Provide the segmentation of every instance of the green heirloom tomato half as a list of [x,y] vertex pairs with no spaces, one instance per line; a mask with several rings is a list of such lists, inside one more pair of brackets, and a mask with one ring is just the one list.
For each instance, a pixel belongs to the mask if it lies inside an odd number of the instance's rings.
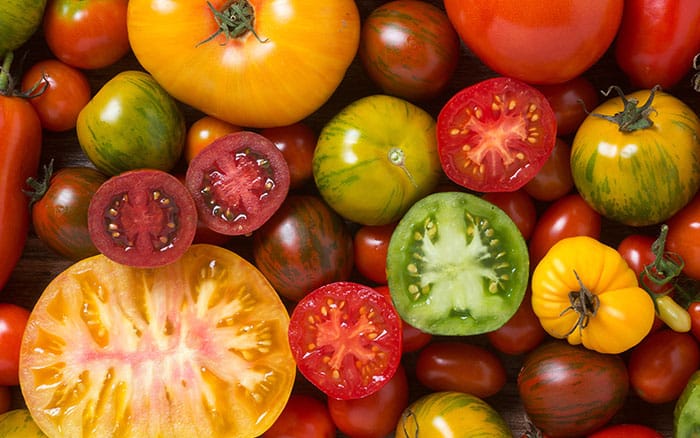
[[502,326],[517,310],[524,296],[529,276],[529,258],[526,243],[515,224],[505,212],[488,201],[464,192],[437,192],[417,201],[398,223],[389,243],[387,261],[387,277],[392,299],[401,317],[409,324],[425,332],[441,335],[473,335],[492,331]]
[[385,95],[373,95],[355,101],[342,110],[325,125],[320,133],[313,159],[313,175],[320,193],[329,206],[346,219],[365,225],[381,225],[397,221],[414,202],[432,191],[438,184],[442,171],[437,153],[435,122],[432,116],[420,108],[402,99]]
[[36,31],[41,23],[46,5],[47,0],[0,0],[0,59],[7,51],[13,51],[25,43]]
[[79,114],[76,127],[78,140],[82,149],[98,170],[108,175],[115,175],[131,169],[147,168],[170,171],[178,161],[182,152],[186,135],[186,128],[184,116],[176,101],[148,74],[140,71],[124,71],[111,78],[93,97]]

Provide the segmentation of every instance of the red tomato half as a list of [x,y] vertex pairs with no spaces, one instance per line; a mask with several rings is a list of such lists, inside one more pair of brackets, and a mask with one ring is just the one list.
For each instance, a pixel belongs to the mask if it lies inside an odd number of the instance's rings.
[[341,399],[354,399],[364,397],[376,392],[392,378],[400,363],[401,355],[401,319],[389,301],[379,292],[369,287],[354,282],[333,282],[325,285],[311,292],[299,301],[292,312],[289,329],[289,343],[299,371],[312,383],[330,397]]
[[438,152],[443,170],[450,179],[463,187],[480,192],[509,191],[517,190],[533,178],[549,157],[556,140],[556,118],[548,101],[537,89],[517,80],[505,77],[495,77],[469,86],[456,93],[442,108],[437,119]]

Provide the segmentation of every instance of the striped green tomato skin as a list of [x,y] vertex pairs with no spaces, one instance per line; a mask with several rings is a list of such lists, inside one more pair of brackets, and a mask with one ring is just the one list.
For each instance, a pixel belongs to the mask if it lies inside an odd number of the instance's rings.
[[41,23],[46,5],[47,0],[2,0],[0,3],[0,58],[8,51],[13,51],[18,48],[28,40],[36,31]]
[[700,370],[698,370],[690,378],[685,388],[676,402],[674,409],[674,413],[673,434],[674,438],[696,438],[700,437]]
[[183,150],[186,134],[185,118],[178,104],[149,74],[139,71],[124,71],[111,78],[93,97],[79,114],[76,127],[78,140],[82,149],[97,169],[108,175],[115,175],[128,170],[147,168],[169,171],[177,164]]
[[433,437],[474,438],[480,437],[497,438],[510,438],[514,435],[501,415],[485,401],[475,396],[466,393],[451,391],[428,393],[415,401],[405,409],[395,429],[395,438],[418,438]]
[[[619,130],[618,125],[592,114],[612,115],[624,109],[621,98],[611,98],[593,111],[580,126],[572,143],[571,168],[575,186],[583,198],[597,211],[607,218],[630,226],[643,226],[661,223],[670,217],[690,201],[700,186],[700,121],[694,111],[677,98],[662,92],[656,92],[652,102],[651,127],[626,133]],[[626,96],[628,100],[637,99],[640,105],[647,101],[651,90],[642,90]]]
[[365,225],[384,225],[398,220],[414,202],[431,192],[438,184],[442,171],[438,157],[434,118],[424,110],[402,99],[385,95],[372,95],[357,100],[340,111],[321,130],[312,161],[314,179],[321,195],[330,207],[346,219]]

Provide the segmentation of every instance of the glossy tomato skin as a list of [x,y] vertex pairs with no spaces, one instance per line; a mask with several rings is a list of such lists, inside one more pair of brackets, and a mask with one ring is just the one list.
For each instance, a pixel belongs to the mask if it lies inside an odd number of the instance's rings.
[[577,76],[566,82],[554,84],[543,84],[536,87],[546,97],[553,109],[557,122],[557,136],[565,136],[574,133],[586,117],[586,111],[596,107],[599,102],[598,90],[593,85],[585,76]]
[[[681,100],[662,91],[645,89],[623,96],[611,97],[592,111],[578,129],[571,146],[571,169],[576,188],[583,198],[597,211],[610,219],[631,226],[641,226],[657,224],[667,220],[690,201],[700,186],[700,137],[696,134],[700,129],[700,120],[693,110]],[[636,101],[639,109],[645,104],[653,106],[647,117],[654,125],[646,126],[621,128],[620,124],[605,118],[620,113],[626,102]]]
[[433,341],[419,351],[416,363],[416,376],[420,383],[434,391],[455,391],[468,393],[480,398],[492,397],[503,388],[506,382],[506,368],[498,356],[484,347],[466,342],[446,341]]
[[530,85],[509,77],[493,77],[468,86],[454,94],[441,108],[437,120],[438,153],[443,171],[454,182],[468,189],[481,192],[515,191],[531,180],[544,164],[551,152],[556,140],[556,120],[552,108],[542,93]]
[[270,140],[254,132],[245,130],[231,133],[219,138],[210,144],[190,161],[186,174],[186,184],[195,202],[199,218],[206,226],[219,233],[234,236],[250,234],[264,224],[279,208],[287,196],[290,182],[289,168],[282,154]]
[[623,438],[627,437],[644,438],[663,438],[663,435],[651,427],[639,424],[624,423],[622,424],[617,424],[603,427],[603,428],[588,435],[587,438]]
[[0,3],[0,55],[4,56],[7,51],[13,51],[23,45],[37,30],[40,27],[46,6],[47,0],[8,0]]
[[691,332],[698,342],[700,342],[700,301],[694,301],[689,304],[688,311],[690,315],[691,319]]
[[0,357],[0,385],[5,386],[14,386],[19,384],[19,369],[21,340],[29,318],[30,311],[21,306],[9,303],[0,303],[0,343],[3,347]]
[[694,279],[700,279],[700,195],[696,195],[689,203],[667,221],[668,227],[668,232],[666,244],[667,249],[683,258],[684,262],[683,273],[688,276]]
[[262,438],[307,438],[311,437],[324,438],[334,438],[336,435],[336,427],[326,404],[320,399],[315,396],[299,393],[292,393],[283,410],[277,418],[275,422],[262,436]]
[[91,167],[69,167],[60,169],[51,176],[47,189],[41,196],[32,206],[32,221],[34,230],[41,241],[58,254],[68,259],[76,261],[89,256],[95,255],[99,252],[92,241],[88,228],[88,207],[91,200],[100,187],[107,179],[105,175]]
[[334,422],[340,431],[351,438],[384,438],[395,429],[397,423],[402,413],[409,403],[409,391],[407,375],[403,366],[399,365],[395,373],[384,386],[374,393],[362,398],[347,400],[328,398],[327,403],[330,414]]
[[571,149],[569,144],[560,138],[557,138],[553,149],[548,158],[540,170],[535,175],[523,188],[531,197],[538,201],[551,202],[556,200],[570,193],[574,186],[570,165],[570,157]]
[[[412,326],[403,320],[402,321],[401,325],[402,329],[402,353],[408,353],[417,351],[421,349],[429,343],[433,339],[432,335]],[[373,288],[381,293],[393,304],[388,286],[382,285]]]
[[460,40],[444,11],[433,4],[422,0],[395,0],[383,4],[373,10],[363,23],[361,31],[359,50],[359,59],[370,78],[385,93],[412,101],[418,101],[436,97],[444,90],[455,72],[459,58]]
[[531,296],[531,290],[528,290],[517,311],[504,325],[497,329],[486,334],[488,340],[494,348],[503,353],[511,355],[522,355],[534,349],[546,339],[547,335],[532,307]]
[[307,124],[303,122],[298,122],[291,125],[267,128],[260,131],[261,134],[272,141],[282,153],[289,167],[290,173],[290,189],[299,189],[312,180],[313,176],[312,165],[313,155],[317,141],[317,136],[314,130]]
[[517,378],[518,391],[524,407],[525,411],[535,426],[548,436],[554,437],[579,436],[593,432],[609,422],[624,404],[629,391],[628,373],[624,361],[616,355],[598,353],[580,346],[573,346],[558,340],[544,343],[531,352],[526,356]]
[[186,134],[186,127],[183,113],[178,104],[150,75],[141,71],[127,70],[118,73],[103,85],[79,113],[76,125],[76,132],[81,148],[98,170],[110,176],[129,170],[145,168],[167,171],[171,170],[179,160],[182,152]]
[[313,159],[313,174],[316,185],[321,195],[328,204],[343,217],[362,225],[382,225],[397,221],[414,202],[431,192],[437,185],[442,176],[435,137],[435,120],[428,112],[405,100],[387,95],[372,95],[358,99],[344,108],[325,124],[320,133]]
[[22,89],[28,92],[38,84],[36,91],[28,94],[33,96],[30,100],[41,120],[42,127],[50,131],[60,132],[75,128],[78,114],[91,98],[91,89],[87,76],[81,71],[56,59],[46,59],[36,63],[29,68],[22,78]]
[[279,294],[293,301],[298,301],[308,293],[324,284],[349,279],[353,269],[353,242],[352,235],[346,223],[317,196],[295,194],[289,196],[274,215],[253,234],[252,253],[256,265],[267,277]]
[[386,259],[388,251],[389,242],[397,223],[389,223],[391,224],[373,226],[369,225],[362,226],[357,229],[353,237],[354,265],[357,271],[364,277],[369,280],[379,284],[387,284],[386,267]]
[[240,36],[221,32],[212,10],[231,15],[231,2],[222,0],[163,3],[146,0],[129,1],[127,20],[129,40],[133,51],[140,64],[175,98],[205,113],[238,126],[250,128],[259,128],[288,125],[302,120],[327,101],[340,83],[356,54],[359,43],[360,19],[358,8],[353,0],[330,0],[319,4],[301,0],[286,1],[281,8],[262,0],[249,0],[253,31],[244,31]]
[[679,333],[669,329],[662,329],[651,334],[637,346],[633,349],[629,358],[628,366],[631,389],[642,399],[650,403],[664,403],[672,401],[679,397],[693,373],[700,368],[700,347],[696,339],[689,333]]
[[561,1],[555,9],[548,3],[537,0],[516,1],[502,0],[485,2],[477,0],[446,0],[444,4],[447,14],[465,44],[488,66],[500,74],[535,84],[561,83],[575,78],[601,58],[614,39],[622,18],[624,0],[605,0],[591,5],[572,0]]
[[691,0],[674,1],[670,0],[626,0],[621,24],[615,45],[615,58],[619,67],[626,73],[635,88],[649,88],[659,85],[666,90],[673,87],[689,72],[693,64],[693,58],[700,50],[700,4]]
[[502,209],[515,223],[523,236],[524,240],[529,240],[537,220],[537,214],[536,207],[532,199],[528,193],[521,189],[505,192],[491,192],[483,194],[483,198]]
[[186,162],[188,163],[203,149],[217,139],[231,133],[243,130],[243,128],[233,125],[217,118],[205,115],[194,121],[187,129],[184,150],[183,154]]
[[540,216],[536,224],[529,242],[530,262],[533,269],[550,248],[558,241],[566,237],[579,236],[587,236],[599,239],[602,226],[602,217],[593,209],[576,193],[565,196],[551,203]]

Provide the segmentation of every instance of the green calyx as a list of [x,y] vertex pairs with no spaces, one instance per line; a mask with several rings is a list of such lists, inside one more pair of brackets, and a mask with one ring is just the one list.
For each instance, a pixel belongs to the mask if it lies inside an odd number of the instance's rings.
[[653,122],[649,117],[655,110],[652,105],[655,94],[661,87],[657,85],[650,90],[650,94],[646,102],[640,106],[638,100],[633,98],[627,99],[621,89],[617,86],[611,86],[604,95],[608,95],[612,90],[616,91],[622,100],[624,106],[623,110],[611,116],[594,113],[589,114],[606,120],[618,125],[620,132],[632,132],[637,130],[649,128],[653,126]]
[[249,32],[253,34],[259,42],[263,43],[267,41],[260,38],[254,29],[255,13],[254,9],[250,3],[246,0],[231,0],[220,10],[216,9],[208,0],[207,4],[218,26],[218,30],[197,45],[200,45],[208,42],[222,34],[226,37],[226,41],[240,37]]

